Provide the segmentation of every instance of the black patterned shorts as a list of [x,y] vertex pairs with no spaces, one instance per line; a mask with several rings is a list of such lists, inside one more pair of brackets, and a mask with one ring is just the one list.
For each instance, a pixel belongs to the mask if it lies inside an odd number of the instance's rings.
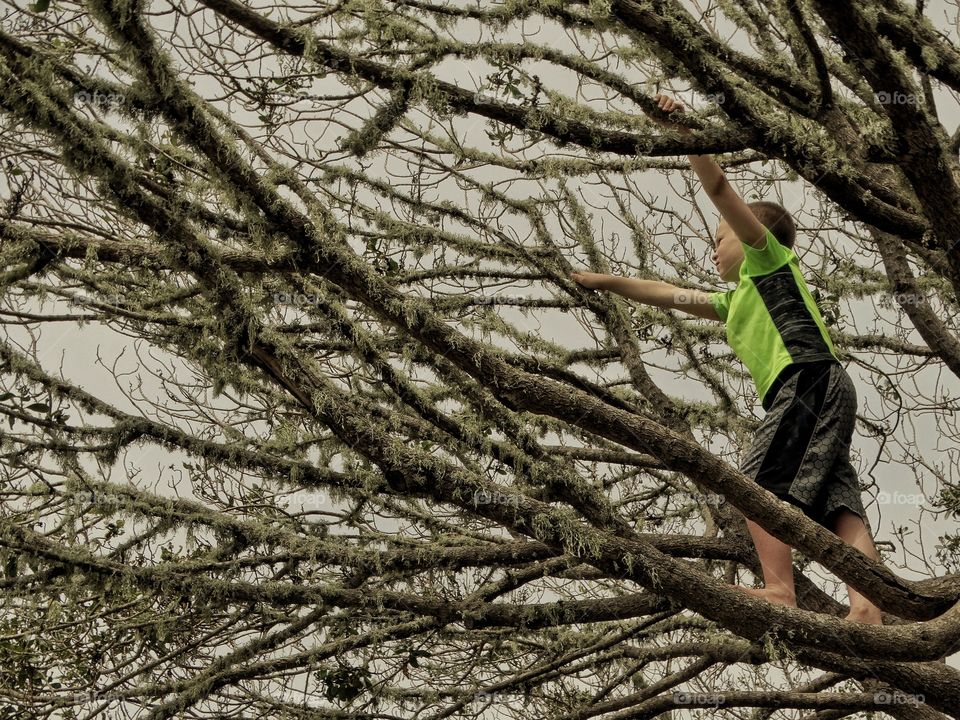
[[857,397],[854,383],[843,367],[835,360],[793,364],[782,372],[766,395],[764,405],[767,412],[747,453],[740,466],[740,470],[779,498],[796,506],[810,518],[826,527],[832,513],[844,506],[867,522],[856,472],[849,457],[857,407]]

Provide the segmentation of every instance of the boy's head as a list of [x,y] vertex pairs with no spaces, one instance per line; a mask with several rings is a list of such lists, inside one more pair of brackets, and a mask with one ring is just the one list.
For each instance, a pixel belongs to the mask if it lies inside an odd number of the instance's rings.
[[[721,219],[716,231],[715,247],[712,259],[721,278],[729,283],[739,280],[739,272],[744,256],[740,240],[733,232],[725,220]],[[792,217],[784,207],[771,201],[758,201],[748,203],[748,207],[762,224],[771,231],[781,245],[793,249],[796,233],[796,227]]]

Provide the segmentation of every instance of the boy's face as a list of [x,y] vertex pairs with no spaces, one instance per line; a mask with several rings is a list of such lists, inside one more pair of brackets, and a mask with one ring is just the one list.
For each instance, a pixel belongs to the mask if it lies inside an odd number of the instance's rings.
[[721,220],[718,225],[715,236],[714,245],[714,251],[712,257],[713,262],[721,279],[728,282],[738,282],[740,267],[744,258],[743,251],[740,240],[733,232],[725,220]]

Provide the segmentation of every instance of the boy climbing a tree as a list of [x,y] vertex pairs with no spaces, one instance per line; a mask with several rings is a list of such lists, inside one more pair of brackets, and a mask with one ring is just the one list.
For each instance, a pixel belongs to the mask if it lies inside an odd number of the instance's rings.
[[[728,342],[750,373],[766,415],[739,470],[779,498],[790,503],[872,559],[880,560],[869,530],[855,470],[849,458],[857,405],[856,387],[838,359],[820,312],[801,275],[797,255],[793,252],[796,230],[792,217],[780,204],[764,201],[745,203],[732,187],[718,164],[708,155],[690,155],[688,159],[722,218],[717,227],[712,260],[722,280],[738,283],[732,291],[709,293],[679,288],[669,283],[585,272],[572,272],[571,279],[588,288],[610,291],[639,302],[679,310],[703,318],[725,322]],[[791,548],[748,519],[747,525],[758,552],[764,579],[764,588],[733,587],[774,603],[796,607]],[[850,608],[846,620],[882,625],[880,610],[848,584]],[[682,105],[666,95],[654,98],[663,112],[683,111]],[[688,128],[658,119],[662,125],[689,134]]]

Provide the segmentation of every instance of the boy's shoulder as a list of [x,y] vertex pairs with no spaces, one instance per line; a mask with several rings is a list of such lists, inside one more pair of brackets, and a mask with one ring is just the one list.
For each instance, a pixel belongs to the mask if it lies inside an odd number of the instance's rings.
[[[737,285],[732,289],[708,294],[709,299],[721,320],[726,321],[735,297],[739,297],[744,293],[750,294],[755,291],[747,289],[756,286],[755,277],[772,275],[780,271],[786,271],[795,281],[799,282],[790,268],[795,266],[799,274],[799,259],[792,249],[781,244],[769,228],[765,228],[765,245],[761,248],[757,248],[741,241],[744,253],[744,259],[741,265]],[[749,283],[743,280],[749,278]]]
[[765,246],[758,248],[741,241],[744,257],[740,270],[740,276],[764,275],[774,271],[787,264],[795,264],[799,267],[799,260],[793,249],[782,245],[769,228],[765,228]]

